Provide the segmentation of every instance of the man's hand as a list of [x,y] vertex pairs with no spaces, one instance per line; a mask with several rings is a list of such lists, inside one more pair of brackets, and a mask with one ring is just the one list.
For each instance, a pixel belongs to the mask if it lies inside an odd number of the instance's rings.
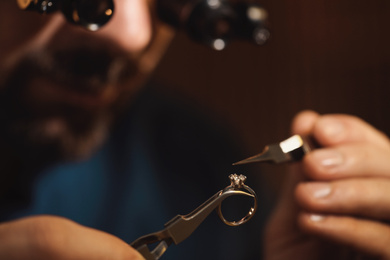
[[322,116],[310,111],[306,111],[299,114],[295,119],[292,127],[294,134],[311,135],[318,141],[322,148],[313,151],[305,156],[302,163],[293,166],[279,204],[270,220],[266,234],[266,259],[356,259],[356,255],[367,257],[379,257],[379,259],[390,259],[390,141],[386,136],[365,122],[355,117],[344,115],[330,115]]
[[123,241],[116,237],[103,232],[82,226],[64,218],[49,216],[36,216],[3,223],[0,224],[0,259],[15,260],[44,260],[48,259],[53,260],[87,260],[91,259],[96,260],[139,260],[143,259],[138,252]]

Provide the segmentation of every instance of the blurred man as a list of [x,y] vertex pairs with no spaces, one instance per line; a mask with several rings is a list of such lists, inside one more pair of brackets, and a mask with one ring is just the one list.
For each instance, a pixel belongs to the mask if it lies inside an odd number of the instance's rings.
[[52,158],[47,158],[51,161],[56,160],[79,158],[90,154],[93,149],[102,142],[107,130],[107,126],[112,122],[117,110],[132,98],[149,75],[170,38],[169,33],[160,26],[152,30],[154,23],[149,13],[149,4],[145,1],[119,1],[116,5],[115,14],[109,24],[98,32],[91,32],[68,23],[60,12],[50,15],[40,16],[36,13],[28,13],[17,9],[16,1],[2,1],[2,47],[0,52],[2,59],[1,83],[2,88],[1,105],[6,127],[2,129],[8,137],[10,149],[14,150],[15,141],[27,147],[34,145],[31,155],[36,154],[38,149],[48,149]]
[[[0,120],[1,166],[0,175],[0,259],[139,259],[139,254],[127,244],[144,234],[162,229],[164,223],[179,213],[187,214],[213,194],[228,185],[229,164],[239,158],[237,151],[217,129],[210,128],[203,118],[179,101],[169,98],[154,85],[147,83],[148,77],[163,53],[172,36],[172,32],[161,25],[152,14],[155,3],[143,0],[115,0],[115,13],[109,23],[96,33],[68,23],[60,12],[48,15],[21,11],[14,0],[0,1]],[[249,231],[239,228],[231,233],[220,221],[211,217],[188,241],[176,249],[169,249],[166,257],[172,259],[211,259],[231,257],[235,259],[248,259],[259,254],[260,232],[248,225]],[[248,244],[252,244],[252,250],[248,250]]]
[[[0,174],[0,259],[142,259],[140,255],[127,244],[139,236],[160,229],[163,223],[182,210],[187,213],[222,186],[219,181],[230,173],[226,165],[241,158],[218,130],[208,128],[200,116],[183,107],[182,103],[167,98],[156,88],[149,86],[140,91],[172,36],[149,14],[153,4],[143,0],[115,0],[116,11],[112,20],[99,32],[90,32],[67,23],[60,13],[44,16],[20,11],[14,0],[0,1],[0,121],[1,166]],[[390,237],[388,195],[390,146],[387,137],[357,118],[338,115],[321,116],[313,112],[304,112],[295,119],[292,132],[313,135],[323,147],[305,157],[302,169],[290,175],[291,179],[267,229],[265,258],[272,259],[353,259],[362,256],[377,256],[381,259],[390,259],[387,243]],[[196,231],[187,242],[168,250],[166,258],[173,259],[260,259],[261,230],[258,222],[245,224],[246,229],[228,229],[217,221],[211,219]]]
[[[72,159],[80,159],[88,156],[103,142],[117,109],[130,99],[153,67],[158,58],[147,58],[154,51],[147,49],[151,45],[152,33],[152,19],[149,14],[149,4],[145,1],[116,1],[117,11],[109,26],[97,33],[91,33],[70,24],[58,13],[49,16],[41,16],[20,11],[15,1],[9,0],[0,2],[1,18],[1,73],[1,152],[1,220],[8,220],[31,205],[32,181],[33,175],[55,162]],[[121,240],[101,232],[83,227],[63,218],[43,216],[29,218],[4,224],[0,228],[0,259],[139,259],[139,255]]]

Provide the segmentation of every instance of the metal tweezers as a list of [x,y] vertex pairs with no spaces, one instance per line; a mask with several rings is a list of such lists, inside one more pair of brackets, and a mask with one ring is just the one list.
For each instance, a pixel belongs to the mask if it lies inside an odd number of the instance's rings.
[[279,143],[272,144],[265,147],[263,152],[232,164],[236,165],[245,164],[259,162],[268,162],[276,164],[301,160],[304,156],[306,154],[318,146],[318,145],[313,138],[308,136],[295,135]]
[[[250,219],[255,213],[257,206],[257,200],[255,192],[247,186],[242,183],[246,178],[245,176],[233,174],[228,177],[231,179],[231,185],[220,191],[210,198],[188,215],[178,215],[165,224],[165,228],[160,231],[143,236],[137,239],[133,242],[130,245],[141,253],[146,260],[156,260],[160,258],[171,244],[173,243],[177,245],[191,235],[213,210],[218,208],[218,214],[225,224],[233,226],[241,225]],[[224,219],[221,212],[221,204],[227,197],[241,195],[252,197],[254,198],[254,206],[244,218],[237,222],[229,222]],[[157,242],[157,244],[151,251],[149,246]],[[239,179],[243,177],[245,179]]]

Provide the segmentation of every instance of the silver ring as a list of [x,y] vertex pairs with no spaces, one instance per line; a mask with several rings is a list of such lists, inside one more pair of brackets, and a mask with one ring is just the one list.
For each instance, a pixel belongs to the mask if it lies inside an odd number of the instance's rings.
[[221,208],[222,203],[218,205],[217,212],[219,217],[226,225],[233,226],[238,226],[243,224],[250,220],[254,215],[257,209],[257,196],[255,192],[248,186],[244,184],[245,180],[246,180],[246,176],[242,175],[232,174],[229,177],[231,184],[221,191],[221,194],[229,190],[243,190],[248,192],[253,196],[254,202],[253,207],[251,207],[247,214],[244,217],[237,221],[229,221],[224,218]]

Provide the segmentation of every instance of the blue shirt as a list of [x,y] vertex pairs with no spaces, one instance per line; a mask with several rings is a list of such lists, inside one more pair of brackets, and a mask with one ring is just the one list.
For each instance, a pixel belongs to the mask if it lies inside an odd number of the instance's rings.
[[[153,88],[147,88],[138,98],[129,111],[116,126],[105,144],[89,158],[82,161],[59,164],[44,171],[31,184],[31,198],[28,204],[7,212],[1,219],[14,219],[19,217],[40,214],[50,214],[66,217],[84,225],[111,233],[130,243],[140,236],[160,230],[166,222],[178,214],[188,214],[207,199],[229,184],[228,175],[237,169],[232,168],[231,163],[242,158],[237,148],[226,135],[226,129],[212,126],[211,121],[195,112],[182,102],[174,100]],[[211,214],[187,240],[177,246],[173,245],[167,250],[162,259],[260,259],[261,247],[261,233],[264,217],[263,190],[253,187],[260,197],[260,215],[241,227],[229,227],[223,224],[215,214]],[[248,185],[253,186],[257,180],[253,179]],[[253,177],[248,175],[248,182]]]

